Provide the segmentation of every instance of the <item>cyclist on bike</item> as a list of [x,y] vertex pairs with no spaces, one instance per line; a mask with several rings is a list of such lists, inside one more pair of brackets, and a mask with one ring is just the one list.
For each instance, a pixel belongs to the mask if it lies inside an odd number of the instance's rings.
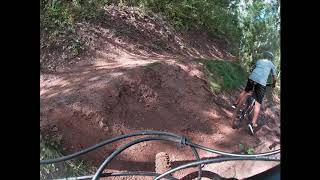
[[261,105],[266,89],[266,83],[270,73],[271,70],[272,74],[272,79],[273,81],[272,86],[274,89],[276,82],[276,70],[274,65],[272,61],[273,61],[274,57],[272,53],[268,51],[267,51],[263,53],[263,59],[260,59],[256,62],[254,70],[253,70],[248,79],[247,84],[244,91],[241,92],[238,98],[232,107],[235,109],[236,108],[238,104],[243,104],[244,99],[249,95],[249,93],[253,91],[253,97],[255,98],[256,102],[254,107],[254,111],[253,115],[252,122],[248,124],[248,127],[253,135],[258,125],[257,122],[258,117],[260,110]]

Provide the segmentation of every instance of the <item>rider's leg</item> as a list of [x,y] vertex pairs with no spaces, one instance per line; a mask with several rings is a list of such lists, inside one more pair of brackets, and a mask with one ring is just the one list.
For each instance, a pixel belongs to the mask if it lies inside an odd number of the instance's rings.
[[246,98],[249,93],[245,91],[242,91],[239,96],[235,103],[237,105],[242,103],[245,98]]
[[244,101],[250,93],[251,92],[243,91],[240,95],[236,103],[237,105],[240,104],[240,105],[243,104]]
[[254,111],[252,121],[253,126],[256,127],[257,125],[257,121],[259,114],[261,106],[261,104],[260,103],[256,101],[254,107]]
[[254,85],[252,80],[248,79],[247,84],[245,88],[240,94],[238,98],[234,104],[237,106],[238,105],[243,103],[244,99],[246,99],[246,98],[248,95],[251,90],[252,92],[253,86]]
[[253,116],[252,121],[253,126],[256,127],[257,125],[257,121],[261,107],[261,104],[263,100],[266,88],[266,87],[259,84],[256,84],[255,88],[254,89],[254,93],[256,101],[254,107],[254,112]]

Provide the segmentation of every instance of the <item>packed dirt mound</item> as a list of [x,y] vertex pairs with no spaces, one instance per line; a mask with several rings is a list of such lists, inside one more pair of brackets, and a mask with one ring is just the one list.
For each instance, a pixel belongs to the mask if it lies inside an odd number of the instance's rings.
[[[274,143],[273,129],[265,130],[256,137],[249,136],[244,130],[233,130],[230,126],[230,118],[231,112],[230,108],[231,97],[223,93],[215,96],[205,88],[206,84],[201,80],[204,76],[201,65],[196,61],[186,63],[174,61],[162,61],[143,66],[127,69],[125,73],[110,79],[106,78],[108,71],[95,71],[95,76],[82,70],[82,77],[78,80],[71,75],[54,81],[54,78],[43,77],[42,81],[43,85],[41,99],[41,130],[47,133],[57,133],[62,135],[63,144],[67,152],[71,153],[92,145],[105,139],[142,130],[155,130],[171,132],[184,135],[194,142],[217,149],[232,152],[238,152],[240,142],[254,148],[262,144],[267,145]],[[161,151],[167,152],[170,156],[173,167],[180,165],[193,159],[192,151],[186,147],[180,147],[171,143],[161,142],[150,142],[139,144],[126,150],[112,162],[108,169],[115,170],[143,170],[154,171],[154,162],[156,154]],[[89,153],[85,158],[97,165],[111,152],[125,142],[129,142],[132,138],[105,147],[93,153]],[[196,169],[189,169],[174,174],[178,177],[182,177]],[[199,156],[208,157],[213,155],[201,151]],[[264,136],[263,142],[258,136]],[[241,176],[253,175],[245,173]],[[54,83],[49,86],[49,82]],[[276,115],[275,119],[280,117]],[[268,151],[264,149],[260,151]]]
[[165,63],[155,63],[141,70],[134,70],[119,81],[119,88],[113,92],[116,96],[109,94],[105,100],[105,104],[107,105],[108,121],[123,124],[133,130],[156,130],[176,132],[180,132],[189,128],[192,133],[202,132],[207,134],[212,133],[212,129],[209,129],[206,122],[208,119],[203,117],[203,111],[210,109],[211,104],[208,100],[209,93],[202,88],[201,82],[177,65],[172,65]]

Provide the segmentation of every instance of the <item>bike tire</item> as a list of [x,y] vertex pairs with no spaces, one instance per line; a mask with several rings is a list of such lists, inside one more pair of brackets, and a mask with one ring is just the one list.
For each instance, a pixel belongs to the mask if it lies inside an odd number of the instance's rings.
[[253,97],[251,96],[249,96],[246,100],[245,107],[241,109],[242,108],[236,109],[236,114],[234,122],[233,120],[232,128],[235,129],[239,129],[242,125],[243,120],[248,114],[248,110],[252,111],[250,110],[253,108],[249,106],[252,106],[253,102],[255,101]]

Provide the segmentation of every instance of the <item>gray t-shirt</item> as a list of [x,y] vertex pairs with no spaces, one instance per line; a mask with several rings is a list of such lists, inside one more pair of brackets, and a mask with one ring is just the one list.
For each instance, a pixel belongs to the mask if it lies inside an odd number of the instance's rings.
[[261,59],[256,62],[255,69],[254,69],[249,77],[249,79],[250,79],[264,86],[266,86],[266,83],[271,70],[272,74],[272,75],[276,75],[276,70],[274,65],[270,60],[266,59]]

